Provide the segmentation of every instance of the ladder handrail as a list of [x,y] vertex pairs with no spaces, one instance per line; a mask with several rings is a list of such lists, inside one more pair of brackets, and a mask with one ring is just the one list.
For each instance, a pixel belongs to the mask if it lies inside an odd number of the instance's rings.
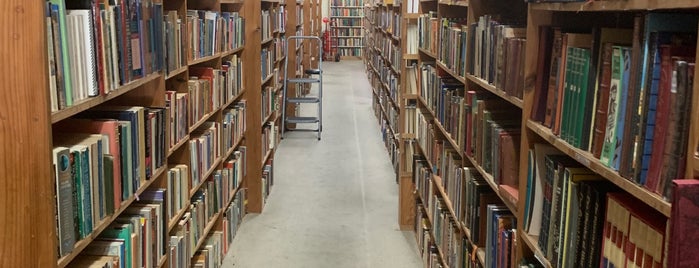
[[[284,62],[284,76],[282,110],[282,116],[281,123],[282,121],[281,132],[281,138],[284,138],[284,133],[286,129],[286,105],[287,101],[288,79],[288,71],[289,51],[289,47],[291,43],[290,40],[306,40],[317,41],[320,48],[322,45],[322,39],[317,36],[288,36],[286,39],[286,43],[284,49],[284,53],[285,57]],[[318,108],[318,116],[319,120],[318,127],[318,139],[320,139],[320,133],[322,129],[322,97],[323,93],[322,86],[323,82],[322,65],[322,49],[319,49],[318,50],[318,68],[320,71],[319,77],[320,83],[318,89],[318,97],[320,101]]]

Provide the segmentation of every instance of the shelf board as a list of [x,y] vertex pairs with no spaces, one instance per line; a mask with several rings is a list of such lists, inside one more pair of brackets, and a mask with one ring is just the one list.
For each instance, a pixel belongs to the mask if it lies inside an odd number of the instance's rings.
[[459,81],[464,84],[466,84],[466,79],[462,76],[461,76],[449,68],[443,63],[439,60],[437,60],[436,63],[437,66],[446,72]]
[[362,16],[331,16],[331,18],[335,18],[348,19],[360,19],[365,17]]
[[476,169],[487,182],[493,190],[508,208],[513,215],[517,216],[517,206],[518,200],[515,200],[514,197],[506,197],[502,194],[500,186],[495,183],[493,176],[485,171],[480,164],[475,159],[470,156],[466,155],[466,156]]
[[595,0],[597,1],[592,1],[568,3],[530,3],[530,7],[535,10],[560,11],[572,11],[576,12],[581,11],[621,11],[644,10],[673,9],[694,9],[699,8],[699,2],[692,0],[655,1],[639,0],[611,1],[607,1]]
[[207,240],[209,232],[211,231],[218,220],[218,219],[222,213],[223,212],[219,211],[210,218],[209,221],[206,226],[203,233],[202,233],[200,238],[195,247],[192,252],[196,252],[204,243]]
[[423,48],[419,48],[419,52],[420,52],[436,60],[437,58],[436,54],[434,54],[434,53]]
[[265,85],[266,84],[273,78],[274,74],[272,73],[271,73],[263,80],[262,81],[261,86]]
[[618,172],[604,165],[600,160],[596,158],[590,153],[574,147],[553,134],[551,130],[540,124],[528,119],[526,123],[529,129],[536,133],[558,149],[591,170],[595,172],[623,189],[635,197],[666,216],[670,218],[671,208],[671,204],[658,195],[649,191],[641,186],[634,183],[620,176]]
[[269,149],[266,153],[261,164],[261,169],[264,169],[265,166],[270,157],[274,154],[275,148],[271,148],[273,149]]
[[286,56],[283,56],[283,57],[276,59],[278,60],[274,63],[277,64],[283,62],[286,58]]
[[213,54],[215,55],[208,56],[201,58],[195,59],[187,65],[191,66],[206,62],[216,59],[220,57],[220,54]]
[[163,267],[167,260],[168,256],[166,253],[165,255],[163,255],[160,259],[158,263],[158,266],[156,267]]
[[444,139],[448,141],[454,149],[455,150],[456,150],[459,155],[459,156],[463,158],[463,150],[459,147],[457,142],[451,137],[451,135],[436,118],[433,119],[434,125],[435,125],[439,128],[442,133],[442,136],[444,136]]
[[200,177],[201,181],[194,187],[190,190],[189,196],[190,200],[198,190],[204,185],[207,179],[216,169],[220,163],[222,158],[218,157],[216,161],[213,162],[213,164],[207,171],[204,175]]
[[417,54],[403,54],[403,60],[417,60],[419,59],[419,55]]
[[262,124],[263,124],[270,121],[273,117],[275,115],[276,111],[272,111],[269,115],[268,114],[262,122]]
[[331,6],[331,8],[341,8],[339,9],[344,8],[350,9],[353,8],[364,8],[364,6]]
[[244,49],[244,45],[243,47],[239,47],[229,51],[221,53],[221,57],[224,57],[232,55],[243,51]]
[[399,105],[397,104],[391,96],[390,90],[389,86],[385,83],[382,82],[383,87],[387,94],[387,96],[391,105],[393,106],[394,110],[399,111],[400,111]]
[[194,131],[209,119],[218,109],[215,110],[210,112],[205,115],[196,123],[192,125],[189,129],[189,131],[190,133]]
[[224,4],[243,4],[244,2],[244,0],[221,0],[221,3]]
[[177,227],[177,224],[182,216],[187,212],[190,204],[189,200],[188,199],[186,203],[183,207],[172,219],[171,218],[168,224],[168,233],[173,230],[176,225]]
[[161,73],[154,73],[133,81],[125,85],[120,87],[106,95],[102,95],[82,100],[72,106],[66,108],[62,110],[52,113],[51,118],[51,122],[54,123],[58,122],[73,116],[79,113],[104,103],[115,98],[133,90],[143,85],[161,77]]
[[261,45],[263,46],[268,44],[274,40],[274,37],[272,37],[261,41]]
[[188,133],[185,137],[184,137],[179,141],[172,147],[170,149],[168,152],[168,157],[170,156],[181,147],[181,146],[189,141],[190,137]]
[[439,0],[439,4],[454,6],[468,7],[469,5],[468,1],[460,0]]
[[153,182],[165,171],[167,165],[164,165],[157,169],[150,180],[146,180],[132,196],[121,203],[119,210],[114,212],[111,216],[108,216],[100,222],[88,236],[76,242],[71,253],[58,259],[57,267],[65,267],[69,265],[72,260],[76,257],[95,239],[111,224],[133,203],[137,200],[137,197],[150,187]]
[[167,80],[172,78],[184,72],[188,69],[188,66],[183,66],[179,68],[168,73],[165,79]]
[[512,104],[522,109],[524,105],[522,100],[514,96],[508,94],[503,90],[495,87],[494,85],[490,84],[485,80],[477,77],[467,73],[466,78],[469,80],[477,84],[482,88],[500,97],[501,98],[506,100]]
[[485,267],[485,249],[481,248],[477,248],[477,253],[476,251],[477,258],[479,261],[481,265],[481,266]]
[[525,232],[518,232],[520,233],[520,237],[534,254],[535,258],[541,263],[543,267],[548,268],[552,268],[552,266],[550,262],[546,259],[545,255],[538,245],[538,236],[532,236]]

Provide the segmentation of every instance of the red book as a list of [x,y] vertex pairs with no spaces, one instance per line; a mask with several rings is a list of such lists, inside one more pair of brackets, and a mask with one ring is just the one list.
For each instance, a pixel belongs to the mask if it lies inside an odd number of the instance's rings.
[[92,12],[94,15],[93,19],[94,23],[94,29],[96,52],[95,56],[97,61],[97,82],[98,88],[100,93],[105,95],[109,93],[109,90],[106,85],[105,70],[104,62],[103,41],[102,37],[103,37],[101,21],[102,21],[100,12],[99,3],[98,1],[94,1],[92,7]]
[[604,138],[606,133],[607,115],[608,110],[612,68],[611,67],[613,44],[611,43],[607,43],[602,45],[604,46],[602,53],[602,62],[601,77],[599,80],[599,88],[594,127],[591,152],[595,158],[600,158],[604,142]]
[[555,116],[552,128],[554,135],[560,135],[563,106],[563,102],[566,76],[565,75],[566,71],[567,49],[567,34],[563,34],[561,44],[561,56],[559,60],[559,67],[557,75],[557,91],[555,103],[554,102]]
[[699,241],[699,209],[699,180],[691,179],[685,180],[673,180],[672,207],[670,221],[670,226],[668,256],[667,267],[682,268],[699,267],[699,254],[696,254],[696,242]]
[[536,80],[534,96],[534,104],[531,113],[530,118],[535,121],[543,123],[545,121],[546,111],[546,107],[548,92],[548,81],[550,73],[550,69],[553,32],[551,26],[539,26],[539,39]]
[[553,128],[553,124],[556,114],[556,109],[558,88],[557,86],[557,82],[559,71],[560,58],[562,46],[562,34],[560,28],[554,28],[553,33],[553,42],[549,68],[548,85],[544,85],[548,87],[546,101],[547,99],[544,120],[544,125],[550,128]]

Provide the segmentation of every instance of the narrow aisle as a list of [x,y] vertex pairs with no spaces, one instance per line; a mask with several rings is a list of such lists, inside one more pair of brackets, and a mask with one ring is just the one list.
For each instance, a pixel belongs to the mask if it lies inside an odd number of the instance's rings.
[[394,173],[381,139],[379,127],[371,109],[371,93],[361,61],[344,61],[340,63],[324,63],[324,124],[322,140],[318,142],[314,132],[288,132],[277,151],[274,166],[275,184],[262,214],[247,215],[225,260],[225,267],[390,267],[405,268],[420,267],[421,263],[415,243],[414,233],[400,231],[397,223],[398,191]]

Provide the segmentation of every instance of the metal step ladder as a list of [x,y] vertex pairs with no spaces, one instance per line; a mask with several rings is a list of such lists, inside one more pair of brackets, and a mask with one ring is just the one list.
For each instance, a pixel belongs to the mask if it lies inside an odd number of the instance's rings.
[[[322,95],[323,91],[322,50],[319,49],[318,61],[318,69],[303,70],[306,77],[298,78],[289,78],[288,74],[289,46],[293,43],[300,42],[307,40],[318,42],[318,47],[322,46],[320,37],[312,36],[291,36],[287,38],[284,55],[287,55],[284,61],[284,76],[283,95],[282,120],[284,125],[281,129],[281,138],[283,139],[286,131],[298,131],[317,132],[317,139],[321,141],[322,123]],[[309,117],[291,116],[287,117],[286,112],[287,104],[317,104],[317,116]],[[288,88],[289,84],[296,85],[309,85],[318,84],[318,92],[316,96],[288,96]],[[317,124],[317,129],[286,129],[286,123],[297,124]],[[289,42],[295,40],[297,42]]]

